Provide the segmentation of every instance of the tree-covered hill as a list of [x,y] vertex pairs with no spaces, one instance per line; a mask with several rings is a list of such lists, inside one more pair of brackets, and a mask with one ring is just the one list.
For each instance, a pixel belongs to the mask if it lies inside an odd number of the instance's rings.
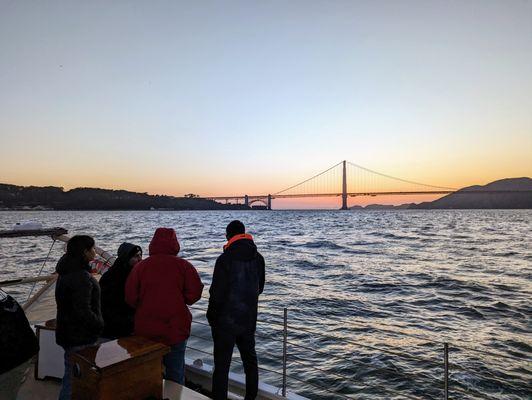
[[189,195],[185,197],[178,197],[159,195],[150,195],[146,193],[139,193],[122,190],[113,190],[94,188],[78,188],[66,191],[61,187],[41,187],[31,186],[27,187],[7,184],[0,184],[0,209],[44,209],[67,210],[144,210],[157,209],[180,210],[200,210],[249,209],[243,205],[227,205]]

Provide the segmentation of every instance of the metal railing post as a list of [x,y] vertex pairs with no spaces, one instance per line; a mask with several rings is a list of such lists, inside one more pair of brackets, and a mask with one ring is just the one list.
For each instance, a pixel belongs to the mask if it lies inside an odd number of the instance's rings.
[[288,329],[287,322],[287,308],[284,308],[283,329],[283,375],[282,392],[282,396],[286,398],[287,376],[287,372],[286,374],[287,368],[287,327]]
[[448,360],[449,352],[449,348],[448,343],[444,343],[444,400],[448,400],[449,379],[449,364]]

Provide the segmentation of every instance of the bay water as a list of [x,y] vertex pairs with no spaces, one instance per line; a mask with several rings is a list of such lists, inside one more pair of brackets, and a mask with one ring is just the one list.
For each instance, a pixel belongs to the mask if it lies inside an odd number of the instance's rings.
[[[287,309],[288,331],[287,357],[288,389],[314,399],[357,398],[408,398],[441,399],[444,393],[444,344],[449,346],[449,389],[451,399],[528,399],[532,392],[532,323],[532,210],[401,210],[397,211],[130,211],[0,211],[0,230],[11,229],[16,222],[38,221],[45,227],[65,227],[71,234],[89,234],[95,238],[97,245],[113,253],[124,240],[139,245],[147,252],[149,242],[156,227],[171,227],[176,230],[181,246],[181,255],[197,268],[206,286],[201,300],[191,308],[194,318],[187,356],[212,364],[210,333],[205,317],[214,263],[225,242],[225,225],[235,218],[244,222],[266,261],[266,287],[260,299],[257,341],[261,380],[276,386],[282,384],[283,312]],[[0,280],[51,273],[64,250],[63,243],[56,243],[44,263],[53,240],[42,238],[0,239]],[[22,303],[28,297],[31,284],[5,289]],[[233,371],[244,372],[235,348]]]

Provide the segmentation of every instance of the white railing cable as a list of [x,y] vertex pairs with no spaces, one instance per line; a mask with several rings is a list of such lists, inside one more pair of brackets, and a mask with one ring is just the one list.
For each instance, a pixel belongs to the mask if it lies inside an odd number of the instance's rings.
[[[48,260],[52,250],[57,239],[53,238],[53,241],[51,245],[47,255],[41,267],[37,276],[38,277],[40,277],[41,274],[43,269],[45,266]],[[34,282],[26,300],[26,303],[30,299],[36,284],[36,282]]]

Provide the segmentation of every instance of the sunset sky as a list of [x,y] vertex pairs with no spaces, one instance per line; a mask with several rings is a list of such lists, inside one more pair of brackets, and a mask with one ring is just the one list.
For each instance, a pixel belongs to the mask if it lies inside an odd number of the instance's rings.
[[[345,159],[382,173],[439,186],[457,187],[486,183],[506,177],[532,176],[532,0],[474,1],[200,1],[53,1],[39,2],[0,0],[0,183],[61,186],[67,189],[82,186],[120,189],[178,196],[188,193],[211,195],[273,193],[310,177]],[[340,199],[278,201],[278,207],[337,207]],[[424,198],[380,199],[393,203],[428,200]]]

